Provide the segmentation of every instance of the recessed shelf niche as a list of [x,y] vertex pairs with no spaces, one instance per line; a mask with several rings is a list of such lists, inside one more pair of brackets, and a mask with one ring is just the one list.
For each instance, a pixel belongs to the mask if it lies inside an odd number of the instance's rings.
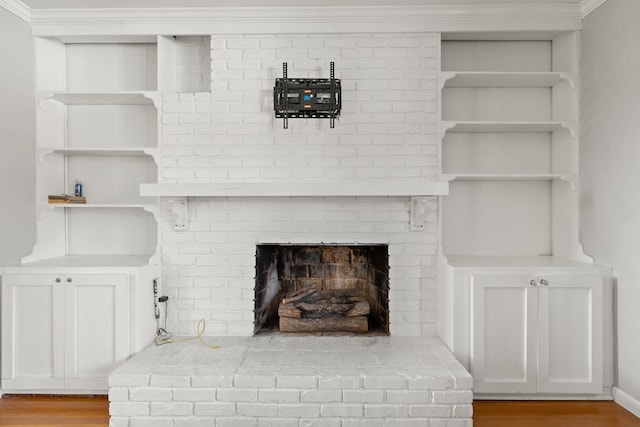
[[162,90],[167,92],[186,93],[211,92],[211,36],[160,36],[158,40],[160,53],[160,83]]

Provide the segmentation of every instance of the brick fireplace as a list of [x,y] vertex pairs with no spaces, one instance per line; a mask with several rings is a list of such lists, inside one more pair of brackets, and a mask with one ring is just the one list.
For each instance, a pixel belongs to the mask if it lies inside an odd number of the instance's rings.
[[[188,206],[185,227],[175,229],[176,201],[166,195],[161,202],[162,292],[169,296],[167,329],[179,336],[192,336],[199,319],[206,320],[206,338],[221,348],[213,350],[196,343],[148,348],[110,375],[111,427],[139,425],[324,427],[397,426],[467,427],[471,425],[472,379],[436,337],[438,227],[438,199],[418,183],[434,183],[438,174],[437,89],[439,34],[431,33],[213,35],[211,41],[211,92],[162,93],[162,136],[160,184],[195,185],[226,184],[224,194],[186,194],[181,203]],[[369,303],[375,318],[366,320],[379,334],[367,336],[295,336],[254,332],[274,322],[275,305],[263,304],[265,300],[278,301],[299,290],[292,282],[332,289],[352,282],[361,287],[366,274],[343,260],[358,258],[364,249],[380,251],[366,259],[378,259],[373,271],[385,269],[380,283]],[[325,77],[331,60],[336,62],[336,78],[342,79],[342,113],[333,130],[322,120],[290,120],[288,130],[273,117],[272,94],[274,79],[281,76],[282,62],[289,63],[289,77]],[[294,278],[279,270],[277,247],[290,258],[300,257],[286,248],[303,248],[311,258],[328,248],[336,248],[329,261],[292,267],[303,274]],[[339,286],[332,275],[339,270],[355,273]],[[242,190],[256,184],[266,184],[261,191]],[[178,87],[201,87],[184,81]],[[182,54],[201,55],[200,48]]]
[[[270,243],[359,245],[373,242],[388,246],[389,276],[389,331],[391,335],[435,336],[438,226],[436,197],[429,198],[425,206],[423,228],[411,230],[411,197],[384,196],[370,197],[304,196],[305,182],[326,183],[327,187],[350,183],[366,187],[371,179],[401,188],[408,180],[437,180],[438,149],[437,120],[437,76],[440,35],[433,33],[326,34],[213,35],[210,40],[211,92],[162,93],[162,144],[160,177],[162,183],[274,183],[300,184],[297,197],[278,197],[268,193],[255,197],[190,197],[187,230],[174,231],[170,202],[163,201],[161,241],[164,291],[169,297],[168,329],[182,335],[191,334],[198,318],[208,321],[207,333],[217,336],[251,336],[254,330],[255,247]],[[290,77],[325,77],[330,61],[336,62],[336,77],[342,80],[343,110],[333,130],[325,120],[291,120],[287,130],[273,117],[272,94],[274,79],[281,76],[282,62],[288,62]],[[200,47],[181,54],[201,55],[207,51]],[[198,87],[185,81],[177,87]]]

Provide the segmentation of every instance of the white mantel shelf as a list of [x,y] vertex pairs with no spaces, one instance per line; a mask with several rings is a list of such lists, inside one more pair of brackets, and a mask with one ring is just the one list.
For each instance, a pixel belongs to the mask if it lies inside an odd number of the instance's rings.
[[350,181],[273,182],[249,183],[174,183],[140,184],[140,196],[171,197],[320,197],[343,196],[394,196],[399,197],[448,195],[449,191],[449,183],[441,181],[410,180],[389,182],[372,180]]

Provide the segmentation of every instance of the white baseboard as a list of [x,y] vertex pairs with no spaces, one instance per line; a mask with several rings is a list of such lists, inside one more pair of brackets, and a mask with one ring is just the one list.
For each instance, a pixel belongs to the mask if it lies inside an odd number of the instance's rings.
[[640,418],[640,401],[616,387],[613,387],[613,393],[614,401],[627,410],[632,413],[636,416]]

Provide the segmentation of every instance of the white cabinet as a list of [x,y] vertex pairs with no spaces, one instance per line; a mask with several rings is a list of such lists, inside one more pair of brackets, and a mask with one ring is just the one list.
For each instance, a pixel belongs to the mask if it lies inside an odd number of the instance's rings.
[[579,398],[610,398],[613,381],[613,329],[611,268],[553,257],[484,257],[450,256],[442,267],[443,283],[439,289],[439,328],[440,336],[464,367],[473,374],[475,398],[541,398],[548,399],[572,396]]
[[540,277],[524,275],[473,275],[471,279],[471,372],[474,378],[474,390],[476,394],[489,393],[539,393],[600,394],[603,389],[603,281],[602,276],[545,275]]
[[473,276],[471,291],[471,363],[470,370],[474,379],[474,393],[490,392],[536,393],[537,301],[538,293],[527,285],[527,276]]
[[50,274],[7,274],[3,276],[2,293],[2,383],[4,392],[85,392],[104,393],[107,389],[107,374],[131,354],[130,277],[126,274]]

